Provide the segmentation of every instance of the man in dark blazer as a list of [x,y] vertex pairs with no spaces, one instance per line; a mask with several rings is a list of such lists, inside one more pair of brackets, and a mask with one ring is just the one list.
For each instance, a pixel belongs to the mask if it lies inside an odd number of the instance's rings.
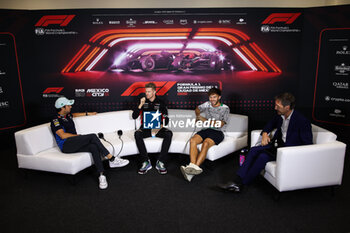
[[[241,191],[243,185],[250,184],[261,172],[265,168],[265,164],[276,159],[276,152],[278,147],[305,145],[312,144],[312,134],[310,122],[301,114],[294,109],[295,105],[295,97],[289,93],[284,93],[275,97],[275,109],[277,113],[265,126],[262,131],[261,136],[262,136],[261,145],[252,147],[247,155],[242,167],[238,170],[233,182],[218,185],[219,188],[237,193]],[[271,139],[269,135],[275,128],[276,131]]]

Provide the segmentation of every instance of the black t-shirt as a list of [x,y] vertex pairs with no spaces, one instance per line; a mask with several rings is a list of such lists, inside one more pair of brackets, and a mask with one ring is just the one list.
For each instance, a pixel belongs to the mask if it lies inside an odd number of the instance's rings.
[[132,119],[137,119],[141,114],[141,129],[143,126],[143,112],[150,112],[159,110],[159,111],[161,114],[161,121],[162,123],[164,118],[165,122],[165,125],[167,125],[169,121],[168,114],[168,112],[166,104],[160,99],[156,96],[156,97],[153,102],[152,102],[146,98],[146,99],[145,103],[141,109],[138,109],[138,104],[136,107],[133,111],[132,117],[134,118]]
[[57,144],[61,150],[66,139],[63,139],[55,133],[60,129],[63,129],[64,132],[73,134],[77,134],[75,126],[73,119],[73,115],[69,113],[70,114],[64,115],[66,116],[58,115],[52,119],[50,126],[53,134],[55,137]]

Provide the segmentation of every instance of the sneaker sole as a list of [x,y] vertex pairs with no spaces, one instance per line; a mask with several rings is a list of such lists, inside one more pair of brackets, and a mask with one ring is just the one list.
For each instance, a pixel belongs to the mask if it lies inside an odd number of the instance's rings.
[[99,186],[100,189],[103,190],[108,188],[108,185],[104,186]]
[[167,174],[167,171],[161,171],[160,169],[156,168],[159,174],[163,175]]
[[142,174],[140,175],[146,174],[151,168],[152,170],[152,166],[151,165],[148,169],[142,172],[143,171],[138,171],[138,174]]
[[129,164],[129,160],[126,160],[126,162],[116,165],[111,165],[111,163],[109,164],[110,168],[123,167]]
[[194,175],[198,175],[202,173],[202,170],[198,170],[194,168],[188,166],[184,168],[184,169],[187,174]]
[[187,180],[189,182],[191,182],[191,180],[193,177],[193,176],[190,178],[189,178],[187,173],[186,175],[185,168],[184,166],[181,166],[180,169],[186,181]]

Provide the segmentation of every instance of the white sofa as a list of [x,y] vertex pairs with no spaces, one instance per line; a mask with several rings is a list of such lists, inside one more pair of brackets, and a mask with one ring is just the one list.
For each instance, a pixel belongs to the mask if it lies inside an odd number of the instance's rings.
[[[19,168],[39,170],[73,175],[86,168],[92,165],[93,161],[89,153],[78,153],[66,154],[61,152],[57,145],[50,128],[50,123],[44,124],[22,130],[15,133],[15,138],[17,150],[17,158]],[[78,134],[85,134],[102,132],[106,140],[113,144],[115,152],[111,144],[101,141],[110,152],[116,154],[120,151],[122,144],[117,134],[118,129],[123,131],[122,139],[124,143],[119,156],[135,155],[139,153],[134,139],[134,132],[140,125],[139,120],[132,120],[132,111],[128,110],[102,113],[92,116],[75,117],[74,120]],[[229,120],[226,131],[226,136],[223,142],[210,148],[207,155],[207,159],[213,161],[240,149],[247,146],[248,140],[248,117],[242,115],[230,114]],[[187,143],[192,134],[194,129],[181,129],[172,125],[168,127],[173,131],[173,136],[171,145],[169,149],[169,153],[178,153],[189,154],[189,143]],[[171,121],[184,120],[195,117],[193,110],[189,110],[169,109],[169,117]],[[157,138],[146,138],[145,142],[148,152],[153,153],[160,152],[163,139]]]
[[[269,181],[279,192],[301,189],[325,186],[341,185],[343,173],[346,145],[345,144],[336,140],[337,136],[333,133],[323,128],[313,125],[312,124],[313,141],[313,145],[298,146],[278,148],[276,160],[266,164],[265,169],[262,173],[265,179]],[[251,132],[251,147],[257,144],[261,139],[261,130],[255,130]]]

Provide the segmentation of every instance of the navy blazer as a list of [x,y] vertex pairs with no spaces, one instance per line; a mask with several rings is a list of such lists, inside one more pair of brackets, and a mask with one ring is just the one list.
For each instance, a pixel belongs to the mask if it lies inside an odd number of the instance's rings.
[[[298,112],[295,109],[290,119],[286,137],[286,141],[283,146],[290,146],[307,145],[312,144],[312,135],[311,124],[308,119]],[[282,117],[276,114],[273,119],[268,122],[263,129],[263,132],[269,133],[275,129],[277,129],[271,141],[276,139],[281,142],[282,140],[282,135],[281,128],[283,121]]]

